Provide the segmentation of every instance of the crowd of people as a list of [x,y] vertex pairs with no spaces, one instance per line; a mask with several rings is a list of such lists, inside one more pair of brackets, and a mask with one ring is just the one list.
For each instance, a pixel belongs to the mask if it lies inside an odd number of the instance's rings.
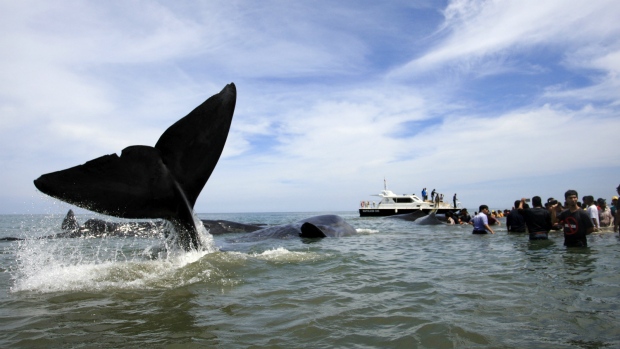
[[[461,216],[463,211],[469,216],[465,210],[461,210],[461,215],[449,214],[447,219],[449,224],[463,224],[468,223],[473,225],[473,234],[480,234],[495,233],[491,226],[499,224],[498,217],[506,217],[507,231],[511,233],[529,233],[530,240],[546,240],[550,231],[555,230],[563,230],[564,236],[564,245],[571,247],[587,247],[587,235],[602,230],[612,230],[618,233],[620,225],[620,203],[617,196],[612,197],[611,207],[607,205],[606,200],[602,198],[595,199],[590,195],[584,196],[580,202],[577,191],[573,190],[565,191],[563,204],[553,198],[549,198],[544,205],[540,196],[535,196],[530,199],[524,198],[515,201],[512,210],[489,212],[488,205],[480,205],[478,213],[464,221]],[[620,184],[615,190],[620,196]]]
[[[431,193],[431,197],[430,201],[433,202],[437,203],[439,202],[443,202],[444,198],[444,194],[437,192],[434,188]],[[425,201],[429,201],[428,196],[427,189],[423,188],[421,192],[422,200]],[[458,200],[456,192],[453,196],[453,207],[457,209],[457,204]]]

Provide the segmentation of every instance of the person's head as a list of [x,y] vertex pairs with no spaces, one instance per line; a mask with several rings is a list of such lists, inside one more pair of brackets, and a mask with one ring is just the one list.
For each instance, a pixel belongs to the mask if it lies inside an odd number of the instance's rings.
[[620,184],[616,189],[618,193],[619,195],[620,193]]
[[583,200],[584,202],[584,204],[588,205],[592,205],[594,202],[594,197],[590,195],[586,195],[588,196],[584,196]]
[[601,208],[605,208],[606,207],[606,203],[605,199],[601,198],[599,198],[597,199],[597,203]]
[[489,210],[487,205],[480,205],[479,208],[479,212],[488,213]]
[[612,198],[612,202],[611,200],[612,204],[616,205],[615,204],[617,203],[618,199],[618,198],[617,196],[613,196]]
[[514,204],[514,208],[518,208],[520,205],[520,201],[522,200],[515,200]]
[[542,207],[542,201],[541,197],[537,196],[533,196],[535,197],[532,197],[532,203],[533,207]]
[[573,207],[577,206],[578,200],[578,194],[576,190],[574,190],[570,189],[572,190],[567,190],[564,195],[565,197],[566,206]]

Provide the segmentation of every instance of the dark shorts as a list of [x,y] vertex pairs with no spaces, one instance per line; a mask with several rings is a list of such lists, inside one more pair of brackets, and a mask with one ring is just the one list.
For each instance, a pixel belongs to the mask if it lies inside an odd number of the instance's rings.
[[489,233],[485,230],[473,230],[473,234],[487,234]]

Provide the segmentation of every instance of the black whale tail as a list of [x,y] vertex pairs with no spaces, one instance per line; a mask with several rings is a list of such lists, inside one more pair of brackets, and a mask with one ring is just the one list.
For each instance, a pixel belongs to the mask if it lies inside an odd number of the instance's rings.
[[100,213],[123,218],[160,218],[168,220],[177,228],[182,247],[189,250],[199,248],[198,230],[193,220],[193,208],[198,197],[220,158],[228,135],[236,103],[236,86],[231,82],[221,92],[211,97],[187,115],[168,128],[162,135],[154,147],[146,146],[129,146],[123,150],[120,157],[116,154],[106,155],[71,168],[43,175],[33,182],[41,192],[66,202]]

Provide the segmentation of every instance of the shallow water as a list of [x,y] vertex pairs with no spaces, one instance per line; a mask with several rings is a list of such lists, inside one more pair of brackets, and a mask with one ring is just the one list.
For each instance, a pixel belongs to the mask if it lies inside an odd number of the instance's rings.
[[[620,348],[620,278],[618,274],[620,243],[617,233],[590,235],[588,249],[568,249],[562,246],[563,236],[556,234],[548,241],[529,242],[525,235],[509,235],[500,227],[497,235],[472,235],[470,227],[448,226],[420,226],[389,218],[359,218],[355,212],[338,212],[361,233],[357,236],[308,243],[297,239],[239,243],[226,243],[228,236],[216,236],[206,242],[212,245],[208,252],[166,252],[164,237],[147,238],[51,239],[1,242],[0,305],[0,347],[149,348],[463,348]],[[63,216],[0,215],[0,236],[33,237],[59,233]],[[202,219],[223,219],[248,223],[286,224],[318,213],[199,214]],[[90,217],[77,215],[81,223]]]

